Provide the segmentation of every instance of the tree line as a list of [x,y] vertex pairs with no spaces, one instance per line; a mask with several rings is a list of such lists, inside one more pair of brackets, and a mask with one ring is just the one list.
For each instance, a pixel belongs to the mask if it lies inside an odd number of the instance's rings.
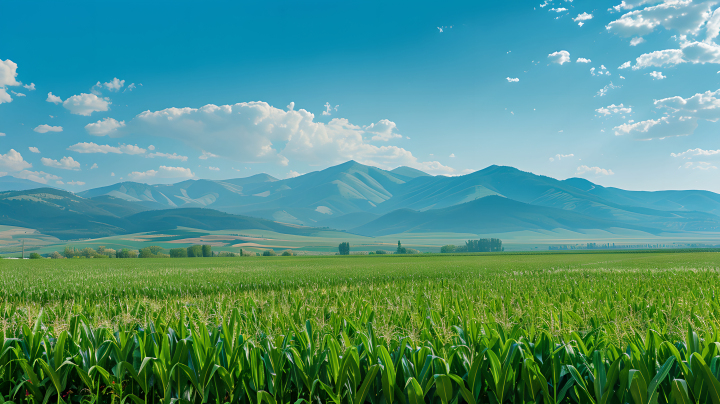
[[441,248],[441,253],[453,253],[476,252],[497,252],[504,251],[502,244],[502,240],[495,238],[486,239],[470,240],[465,242],[465,245],[455,246],[457,245],[446,245]]

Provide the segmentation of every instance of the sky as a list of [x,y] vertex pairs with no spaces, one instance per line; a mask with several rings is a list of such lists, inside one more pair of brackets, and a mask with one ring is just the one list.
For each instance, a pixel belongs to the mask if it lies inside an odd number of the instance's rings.
[[0,173],[76,192],[123,181],[170,184],[188,179],[229,179],[265,173],[284,179],[352,160],[386,169],[407,165],[436,175],[462,175],[496,164],[557,178],[582,177],[601,185],[634,190],[705,189],[720,193],[720,0],[612,1],[558,0],[498,2],[466,1],[320,1],[247,2],[27,1],[3,4],[5,18],[0,26]]

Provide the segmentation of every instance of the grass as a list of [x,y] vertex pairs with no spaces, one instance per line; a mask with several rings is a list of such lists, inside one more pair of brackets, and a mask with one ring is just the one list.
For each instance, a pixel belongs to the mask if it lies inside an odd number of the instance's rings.
[[717,371],[720,360],[720,299],[717,295],[720,253],[710,251],[626,252],[518,253],[459,255],[123,259],[0,260],[0,401],[115,403],[315,403],[357,404],[424,403],[437,404],[534,403],[719,403],[720,387]]

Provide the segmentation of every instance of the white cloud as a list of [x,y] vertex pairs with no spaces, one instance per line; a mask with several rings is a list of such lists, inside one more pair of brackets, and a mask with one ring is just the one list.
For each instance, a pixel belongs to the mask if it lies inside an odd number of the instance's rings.
[[455,158],[456,157],[453,152],[452,154],[448,156],[451,158]]
[[712,163],[706,162],[686,162],[686,163],[680,166],[679,168],[690,169],[695,169],[706,170],[717,169],[717,166],[712,165]]
[[8,93],[6,87],[9,86],[18,86],[22,84],[16,80],[17,74],[17,64],[8,59],[4,61],[0,59],[0,104],[12,102],[12,97]]
[[215,158],[219,157],[219,156],[209,152],[202,150],[202,154],[198,158],[202,160],[206,160],[209,158]]
[[591,63],[591,60],[586,58],[578,58],[576,61],[576,63]]
[[179,167],[160,166],[158,170],[150,170],[143,172],[139,172],[135,171],[128,174],[128,178],[139,181],[146,180],[150,178],[191,178],[195,176],[189,168]]
[[519,78],[515,78],[507,77],[506,78],[507,81],[512,83],[515,82],[519,82]]
[[71,114],[90,116],[94,112],[108,111],[108,106],[112,103],[106,98],[100,98],[94,94],[81,93],[80,95],[75,95],[67,99],[63,103],[63,107],[70,111]]
[[24,170],[13,174],[14,177],[28,180],[44,184],[51,180],[60,180],[61,177],[41,171],[33,171]]
[[551,63],[556,63],[561,65],[565,63],[570,62],[570,54],[568,51],[562,50],[561,51],[557,51],[552,53],[548,55],[548,59],[549,58]]
[[321,113],[323,114],[321,115],[327,115],[327,116],[331,115],[333,110],[336,112],[339,106],[340,105],[336,105],[334,108],[328,103],[330,102],[325,102],[327,103],[323,106],[327,109]]
[[720,7],[714,10],[712,16],[708,20],[706,24],[706,37],[705,42],[711,42],[717,37],[720,32]]
[[591,20],[593,17],[593,15],[586,12],[582,12],[584,13],[578,15],[577,17],[573,18],[573,21],[578,22],[578,25],[581,26],[584,24],[584,21]]
[[663,72],[654,71],[648,74],[654,79],[652,80],[661,80],[666,78],[668,76],[665,76],[661,73]]
[[604,176],[614,175],[613,171],[609,169],[604,169],[596,166],[594,167],[590,167],[586,165],[582,165],[577,168],[575,175],[580,175],[588,173],[596,175],[606,175]]
[[178,155],[177,153],[172,153],[174,154],[155,152],[157,153],[151,153],[146,156],[150,158],[159,157],[166,158],[175,160],[179,160],[184,162],[188,160],[187,156]]
[[720,64],[720,46],[714,43],[697,42],[682,42],[679,49],[667,49],[644,54],[637,58],[633,70],[649,67],[659,67],[667,65],[672,66],[683,63],[700,64],[711,63],[716,64]]
[[391,121],[386,119],[382,119],[377,123],[373,123],[369,125],[364,127],[365,132],[374,135],[371,140],[378,141],[388,141],[394,138],[402,138],[402,135],[394,132],[396,129],[396,124]]
[[300,176],[301,174],[295,171],[291,170],[287,173],[286,178],[294,178]]
[[46,124],[42,124],[33,129],[34,131],[38,133],[57,132],[62,132],[63,130],[64,129],[60,126],[51,126]]
[[7,92],[4,88],[0,87],[0,104],[12,102],[12,98]]
[[611,74],[604,65],[601,65],[600,69],[598,70],[597,71],[594,67],[590,69],[591,75],[596,76],[600,76],[605,75],[610,76]]
[[114,133],[120,128],[125,126],[125,121],[118,121],[112,118],[107,117],[94,123],[87,124],[85,128],[88,133],[95,136],[103,136]]
[[633,37],[630,42],[630,46],[636,46],[645,42],[645,39],[642,37]]
[[28,84],[22,86],[30,91],[35,91],[36,89],[35,84],[33,83]]
[[149,147],[148,145],[148,150],[152,151],[155,150],[155,146],[154,145],[150,145]]
[[290,102],[290,104],[288,104],[286,108],[289,110],[294,110],[295,104],[294,102]]
[[622,64],[622,65],[617,68],[619,69],[624,69],[629,68],[631,67],[631,63],[632,62],[628,61]]
[[13,149],[11,149],[5,154],[0,154],[0,170],[13,172],[14,171],[20,171],[32,167],[32,164],[25,161],[20,153]]
[[36,147],[31,147],[33,146],[29,147],[29,151],[31,151],[33,153],[40,153],[39,149]]
[[630,106],[626,107],[622,104],[618,105],[612,104],[606,107],[602,107],[595,110],[598,114],[605,116],[613,114],[629,114],[633,112]]
[[715,91],[707,91],[704,93],[698,93],[688,98],[684,98],[677,96],[667,98],[654,101],[655,106],[659,108],[668,108],[674,115],[689,116],[713,122],[720,120],[720,89]]
[[91,170],[95,169],[99,168],[98,167],[97,163],[94,163],[90,168]]
[[108,145],[100,145],[90,142],[84,142],[82,143],[78,143],[67,148],[67,150],[85,154],[94,153],[100,153],[105,154],[109,153],[118,154],[126,154],[133,155],[144,154],[146,150],[135,145],[126,145],[124,144],[116,147]]
[[131,83],[123,92],[124,93],[129,91],[130,92],[137,88],[136,87],[135,83]]
[[221,170],[217,167],[209,166],[208,169],[214,171],[219,171]]
[[73,170],[77,171],[80,170],[80,163],[76,161],[71,157],[64,157],[58,161],[53,159],[47,158],[41,158],[42,164],[49,167],[68,170]]
[[630,122],[614,127],[616,136],[626,135],[630,135],[639,140],[662,139],[677,136],[686,136],[692,134],[697,126],[697,119],[686,117],[670,117],[666,116],[653,121],[652,119],[638,122]]
[[548,11],[558,12],[556,13],[561,13],[567,11],[567,9],[565,8],[559,7],[561,8],[552,8]]
[[75,186],[81,186],[85,185],[85,182],[79,181],[71,181],[66,183],[68,184],[66,185]]
[[111,91],[116,92],[118,91],[124,86],[125,80],[119,80],[118,78],[114,78],[111,82],[106,82],[102,85],[106,88]]
[[559,161],[563,159],[568,159],[566,158],[574,157],[574,154],[557,154],[553,157],[550,157],[549,160],[551,162],[555,161],[556,159]]
[[597,92],[596,96],[602,97],[603,96],[608,95],[606,94],[610,91],[608,90],[620,88],[623,86],[614,85],[611,81],[611,83],[605,86]]
[[303,109],[295,110],[277,109],[264,102],[250,102],[219,106],[210,104],[200,108],[170,108],[154,112],[148,111],[141,113],[127,125],[135,133],[169,137],[182,141],[189,146],[229,159],[246,162],[266,162],[287,165],[291,159],[308,163],[322,161],[329,164],[342,162],[352,159],[364,164],[373,165],[383,168],[392,168],[402,165],[437,173],[453,173],[454,169],[435,162],[420,162],[410,151],[394,146],[377,146],[372,144],[363,136],[366,132],[363,127],[351,123],[346,119],[334,118],[327,123],[315,122],[313,114]]
[[669,30],[673,29],[678,31],[682,34],[696,35],[711,15],[710,9],[717,3],[715,0],[694,2],[690,0],[669,0],[660,4],[633,11],[623,15],[618,19],[609,23],[606,27],[608,31],[624,37],[645,35],[654,31],[657,27],[661,26]]
[[1,132],[0,133],[0,137],[2,137],[6,136],[6,134]]
[[49,92],[46,101],[49,102],[56,104],[59,104],[63,102],[61,98],[57,96],[52,94],[52,92]]
[[708,157],[709,156],[716,156],[720,157],[720,149],[716,150],[704,150],[700,148],[694,149],[688,149],[687,151],[679,153],[671,153],[671,157],[681,157],[684,159],[700,156]]
[[14,92],[16,91],[11,91],[11,93],[17,96],[22,97],[26,97],[26,95],[22,93]]

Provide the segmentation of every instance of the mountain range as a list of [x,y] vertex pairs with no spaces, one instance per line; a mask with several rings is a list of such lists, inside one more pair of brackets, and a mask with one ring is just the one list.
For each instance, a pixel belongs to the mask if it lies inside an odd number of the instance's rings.
[[707,191],[631,191],[601,186],[580,178],[559,180],[503,166],[491,166],[470,174],[455,177],[433,176],[409,167],[386,170],[350,161],[339,165],[293,178],[280,180],[266,174],[220,181],[199,179],[167,185],[151,185],[134,182],[123,182],[74,194],[50,188],[33,189],[29,181],[0,176],[0,224],[27,227],[65,239],[99,236],[166,229],[179,226],[207,229],[256,228],[294,234],[308,234],[326,227],[372,236],[409,232],[449,232],[483,234],[525,230],[567,229],[573,231],[627,229],[655,233],[682,232],[720,232],[720,195]]

